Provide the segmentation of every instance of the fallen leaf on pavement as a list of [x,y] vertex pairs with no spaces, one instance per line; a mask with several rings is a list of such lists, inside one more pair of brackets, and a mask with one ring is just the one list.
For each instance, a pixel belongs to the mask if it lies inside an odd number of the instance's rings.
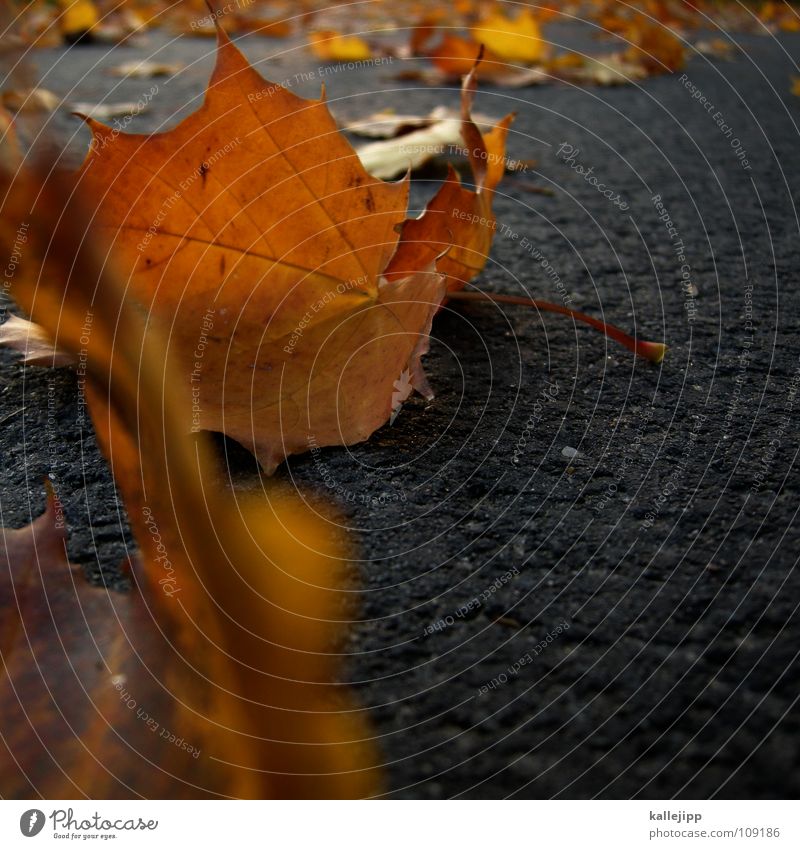
[[165,63],[142,60],[126,62],[112,68],[111,74],[119,77],[140,78],[149,78],[163,76],[171,76],[181,71],[184,66],[180,63]]
[[91,118],[99,121],[119,116],[125,116],[144,113],[147,109],[147,104],[140,100],[139,102],[103,103],[96,104],[81,102],[69,103],[68,109],[82,117]]
[[[434,66],[445,75],[452,77],[462,77],[470,72],[482,51],[481,44],[473,39],[445,32],[440,43],[430,51],[429,55]],[[482,54],[484,63],[483,74],[488,75],[504,70],[502,61],[490,51],[484,50]]]
[[388,180],[417,169],[437,156],[461,147],[461,120],[452,118],[437,121],[422,129],[416,130],[392,139],[379,141],[360,147],[356,151],[363,166],[373,176],[384,180]]
[[738,48],[731,42],[727,40],[719,38],[714,38],[709,40],[703,40],[697,41],[694,45],[694,49],[702,55],[724,60],[731,60]]
[[26,90],[8,90],[0,93],[3,106],[14,112],[52,112],[61,105],[62,99],[51,91],[41,88],[34,88]]
[[[378,139],[394,138],[406,135],[415,130],[427,128],[438,122],[449,120],[456,120],[460,122],[460,114],[456,110],[443,106],[438,106],[426,115],[417,115],[397,113],[391,110],[382,110],[361,118],[343,123],[342,129],[359,136]],[[475,123],[482,131],[488,130],[497,123],[497,119],[476,113],[472,116]]]
[[483,135],[471,119],[471,108],[476,88],[476,72],[474,68],[463,85],[461,122],[462,136],[472,169],[475,191],[463,187],[457,174],[451,169],[446,182],[427,206],[423,216],[405,222],[401,232],[400,243],[385,272],[388,279],[402,278],[416,268],[434,262],[438,271],[445,275],[448,292],[460,289],[479,274],[486,262],[495,232],[495,220],[492,210],[493,192],[505,172],[505,146],[508,129],[514,116],[508,114],[489,134]]
[[357,36],[347,36],[331,30],[326,30],[309,33],[309,41],[312,52],[320,60],[331,62],[348,62],[369,60],[372,56],[372,52],[368,44],[361,38]]
[[5,250],[21,217],[29,222],[31,238],[13,280],[14,297],[39,315],[47,332],[75,356],[80,353],[97,438],[108,458],[142,554],[131,566],[132,589],[124,595],[89,586],[64,557],[64,523],[53,495],[47,513],[25,530],[3,531],[0,552],[0,644],[5,671],[0,682],[0,710],[4,718],[4,744],[0,749],[0,795],[15,798],[225,798],[347,798],[368,795],[379,789],[364,719],[335,680],[337,650],[350,596],[342,584],[343,543],[330,532],[336,517],[320,518],[308,505],[277,490],[236,500],[216,480],[206,441],[192,442],[185,437],[191,409],[190,386],[173,376],[167,350],[124,294],[126,289],[111,273],[102,244],[73,188],[47,168],[47,179],[28,171],[0,179],[4,202],[0,241]]
[[225,432],[250,449],[269,472],[288,454],[308,451],[312,437],[318,446],[361,442],[390,418],[393,380],[407,367],[418,377],[415,386],[424,390],[419,361],[421,348],[442,296],[442,283],[431,262],[420,264],[401,280],[385,281],[381,275],[395,248],[407,205],[408,184],[386,184],[368,175],[322,102],[305,100],[262,78],[221,31],[216,65],[203,107],[171,131],[147,137],[119,133],[90,120],[95,140],[79,178],[83,191],[98,200],[97,221],[114,242],[117,258],[136,296],[168,332],[183,381],[199,394],[197,427]]
[[588,85],[611,86],[624,85],[644,79],[649,76],[649,72],[638,62],[631,62],[621,53],[613,53],[598,57],[587,57],[583,65],[570,68],[563,68],[559,70],[558,75],[560,79],[580,85]]
[[515,18],[510,17],[502,11],[493,11],[481,19],[477,25],[472,28],[472,34],[475,41],[483,45],[488,52],[508,62],[524,64],[531,64],[542,61],[547,55],[549,45],[543,40],[540,25],[532,9],[523,9]]
[[623,53],[624,60],[632,64],[638,64],[651,74],[673,72],[681,69],[685,65],[686,53],[683,43],[680,38],[664,25],[651,23],[643,15],[639,15],[629,25],[622,34],[631,44]]
[[12,314],[0,327],[0,347],[4,347],[21,352],[23,356],[22,360],[23,364],[53,367],[71,365],[75,363],[75,358],[71,355],[56,348],[51,338],[39,325]]

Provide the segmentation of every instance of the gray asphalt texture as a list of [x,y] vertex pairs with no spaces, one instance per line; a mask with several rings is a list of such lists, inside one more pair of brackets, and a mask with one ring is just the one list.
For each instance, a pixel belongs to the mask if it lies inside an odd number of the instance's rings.
[[[360,555],[361,608],[348,645],[348,676],[371,717],[386,764],[387,792],[396,797],[796,797],[800,791],[798,503],[796,392],[800,378],[797,209],[800,100],[788,92],[800,53],[800,34],[734,36],[744,51],[728,62],[692,57],[686,78],[714,107],[707,111],[677,73],[614,89],[551,86],[512,91],[482,83],[475,108],[498,117],[513,109],[519,113],[508,143],[510,157],[539,160],[527,173],[508,175],[494,205],[503,226],[479,284],[485,290],[559,300],[560,292],[540,259],[550,264],[579,308],[670,347],[663,364],[654,367],[570,319],[515,307],[453,305],[436,318],[426,369],[436,400],[409,399],[395,421],[363,444],[290,460],[277,477],[330,494],[341,505]],[[0,352],[1,524],[20,526],[43,509],[42,478],[51,473],[67,510],[71,559],[84,565],[91,580],[120,584],[119,565],[132,541],[92,433],[77,426],[76,378],[68,371],[25,370],[10,351]],[[143,46],[38,51],[43,85],[71,101],[135,101],[153,82],[112,78],[102,69],[137,57],[187,63],[128,128],[144,132],[168,126],[199,104],[212,63],[212,42],[156,34]],[[311,69],[316,78],[293,87],[300,95],[315,96],[323,75],[333,110],[351,118],[385,107],[414,112],[458,102],[458,90],[391,80],[404,62],[323,74],[300,44],[249,37],[240,43],[262,73],[277,81]],[[258,486],[258,471],[248,452],[218,436],[215,442],[237,486]],[[55,118],[71,164],[79,163],[89,135],[65,110]],[[563,142],[580,151],[576,159],[630,206],[622,211],[557,155]],[[420,209],[444,171],[435,164],[414,179],[413,206]],[[682,239],[694,295],[684,291],[674,244]],[[745,169],[718,120],[730,126],[751,166]],[[652,198],[659,194],[678,234],[670,234]],[[555,28],[553,37],[580,42],[583,33]],[[527,191],[531,184],[552,189],[552,196]]]

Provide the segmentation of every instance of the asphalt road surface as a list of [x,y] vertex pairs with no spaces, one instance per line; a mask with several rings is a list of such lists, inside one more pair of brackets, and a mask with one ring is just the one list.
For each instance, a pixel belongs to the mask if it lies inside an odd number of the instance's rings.
[[[296,458],[279,468],[278,477],[331,495],[341,506],[360,554],[361,608],[349,642],[348,677],[370,714],[386,762],[387,792],[397,797],[795,797],[800,791],[798,500],[799,277],[797,209],[800,99],[789,94],[800,51],[800,34],[774,37],[734,36],[743,49],[729,62],[693,56],[684,72],[610,90],[561,84],[514,91],[482,84],[475,108],[496,116],[517,110],[508,154],[538,163],[505,179],[495,201],[500,230],[479,285],[485,290],[560,300],[670,347],[662,365],[647,363],[572,320],[521,308],[474,304],[447,308],[436,319],[426,369],[436,398],[410,398],[396,419],[363,444]],[[118,566],[131,539],[91,432],[78,429],[75,375],[20,367],[15,354],[0,351],[1,524],[19,527],[43,509],[42,476],[51,473],[67,509],[71,560],[85,565],[90,578],[119,582]],[[71,101],[136,101],[153,82],[111,77],[102,69],[134,57],[186,62],[188,69],[166,82],[128,129],[161,130],[198,105],[212,64],[212,42],[157,34],[143,46],[38,51],[44,85]],[[249,37],[241,43],[263,74],[281,81],[305,72],[295,91],[315,96],[323,76],[334,111],[351,118],[382,107],[416,111],[458,102],[458,90],[392,80],[404,62],[326,73],[298,44]],[[237,486],[258,486],[258,469],[243,448],[217,437]],[[71,164],[81,161],[88,132],[65,111],[55,119]],[[414,180],[413,205],[419,209],[443,174],[435,164]],[[579,44],[583,33],[555,29],[556,37]]]

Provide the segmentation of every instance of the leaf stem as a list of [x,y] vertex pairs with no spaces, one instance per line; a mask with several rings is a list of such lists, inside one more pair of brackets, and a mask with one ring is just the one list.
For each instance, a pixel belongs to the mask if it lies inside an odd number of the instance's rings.
[[654,363],[661,363],[668,346],[661,343],[638,340],[616,327],[586,314],[562,305],[522,296],[495,294],[479,291],[467,292],[459,291],[447,293],[447,300],[476,301],[488,301],[499,304],[508,304],[532,307],[545,312],[552,312],[568,316],[591,326],[638,355]]

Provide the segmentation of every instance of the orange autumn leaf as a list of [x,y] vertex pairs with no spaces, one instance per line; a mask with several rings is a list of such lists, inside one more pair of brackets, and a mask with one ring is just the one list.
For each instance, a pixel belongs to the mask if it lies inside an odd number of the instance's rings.
[[381,275],[396,247],[407,204],[408,183],[387,184],[368,175],[321,100],[305,100],[263,79],[220,31],[217,63],[203,107],[169,132],[148,137],[119,133],[90,120],[94,142],[79,177],[82,190],[98,202],[97,222],[114,243],[116,257],[137,298],[164,329],[176,356],[182,385],[193,392],[196,428],[223,431],[254,451],[263,466],[271,472],[284,457],[312,446],[361,442],[390,418],[394,382],[406,368],[416,375],[415,388],[425,389],[419,360],[432,319],[441,300],[443,285],[432,264],[417,267],[403,280],[388,281]]
[[471,39],[445,32],[439,45],[432,49],[430,54],[432,63],[445,74],[456,76],[461,76],[470,72],[480,52],[480,44]]
[[414,56],[423,55],[429,43],[435,35],[447,15],[442,8],[425,14],[411,30],[409,41],[409,49],[410,55]]
[[172,377],[167,351],[124,294],[125,287],[110,274],[98,234],[67,181],[20,172],[14,179],[0,177],[4,199],[0,244],[7,247],[20,218],[29,222],[30,238],[14,279],[14,294],[62,348],[80,355],[98,437],[120,488],[142,554],[132,571],[133,590],[121,595],[88,585],[64,558],[64,528],[53,496],[46,514],[27,529],[2,532],[0,583],[2,654],[6,674],[0,682],[0,708],[7,722],[0,754],[0,792],[5,797],[249,797],[360,797],[376,790],[374,759],[361,717],[333,679],[335,653],[349,592],[342,590],[342,546],[309,506],[273,490],[266,498],[244,497],[237,502],[217,484],[204,440],[193,446],[186,436],[190,396]]
[[430,50],[429,54],[432,64],[444,74],[450,77],[463,77],[470,73],[479,57],[483,60],[481,75],[486,78],[502,77],[507,75],[509,69],[501,58],[489,50],[485,49],[478,42],[471,38],[445,33],[442,38],[441,42]]
[[652,74],[678,71],[685,65],[686,53],[682,40],[665,26],[648,22],[644,17],[637,15],[637,19],[629,24],[622,34],[632,44],[623,52],[623,59],[633,64],[638,64]]
[[788,32],[796,32],[800,31],[800,15],[796,14],[793,9],[789,9],[781,19],[778,24],[780,30]]

